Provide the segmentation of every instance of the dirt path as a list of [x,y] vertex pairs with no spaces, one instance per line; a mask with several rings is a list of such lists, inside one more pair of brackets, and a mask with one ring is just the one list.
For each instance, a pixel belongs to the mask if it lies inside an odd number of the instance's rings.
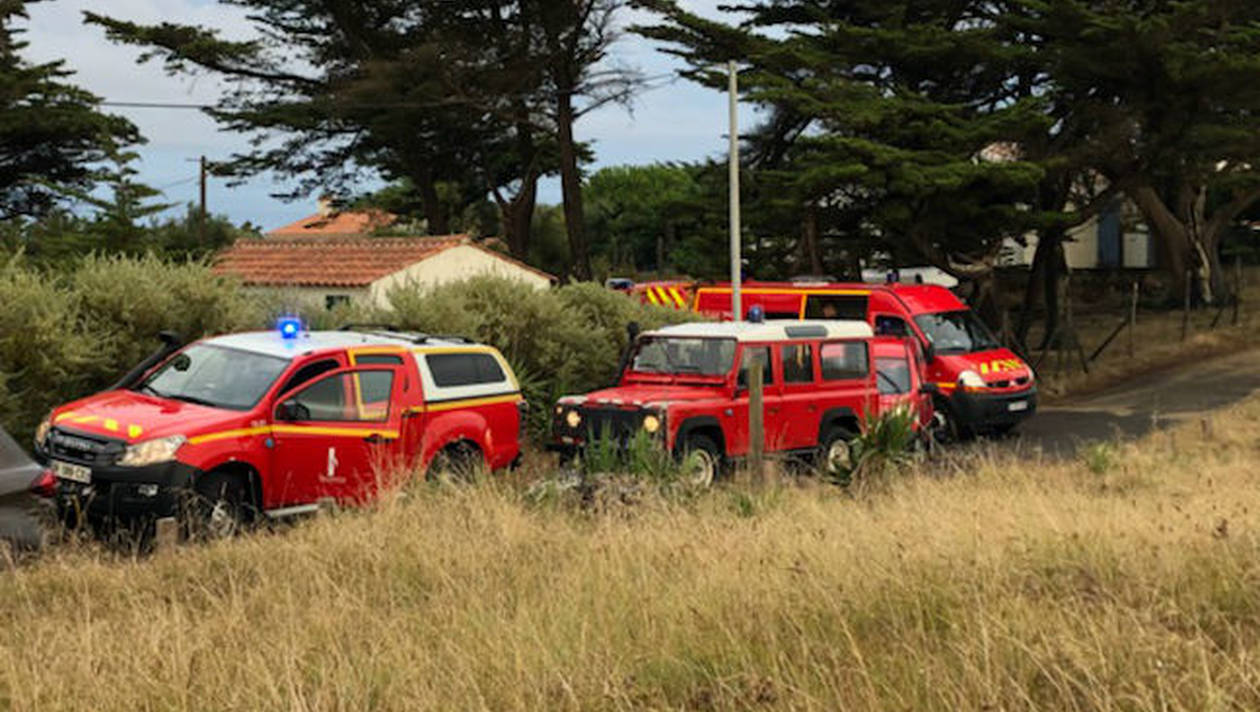
[[1047,453],[1071,456],[1082,442],[1138,437],[1161,425],[1195,419],[1203,414],[1238,402],[1260,390],[1260,349],[1253,349],[1226,356],[1193,362],[1149,374],[1093,394],[1045,406],[1029,421],[1023,425],[1014,440],[1021,447],[1040,447]]

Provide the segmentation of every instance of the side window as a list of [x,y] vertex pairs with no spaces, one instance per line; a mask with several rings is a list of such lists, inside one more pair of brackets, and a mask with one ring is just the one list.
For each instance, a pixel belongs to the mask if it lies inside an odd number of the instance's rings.
[[805,317],[809,319],[844,319],[863,320],[867,319],[868,300],[867,296],[849,295],[809,295],[806,299]]
[[363,354],[359,355],[355,355],[354,360],[355,365],[403,365],[403,360],[401,356],[396,354]]
[[278,394],[286,394],[299,386],[312,380],[323,374],[338,368],[340,363],[333,359],[324,359],[307,364],[296,371],[282,387]]
[[810,383],[814,381],[813,368],[813,347],[809,344],[789,344],[781,347],[781,353],[784,383]]
[[883,315],[879,315],[875,317],[874,330],[875,334],[882,336],[908,337],[910,334],[909,328],[904,320],[898,317]]
[[866,343],[861,342],[835,342],[823,344],[821,350],[821,368],[823,380],[835,380],[858,379],[866,377],[869,372],[869,363]]
[[754,357],[759,358],[762,366],[763,380],[763,385],[771,385],[773,381],[773,374],[770,347],[751,347],[744,348],[737,382],[739,387],[748,387],[750,366]]
[[506,382],[506,375],[498,362],[492,355],[485,353],[456,353],[454,354],[428,354],[425,358],[435,384],[440,387],[453,387]]
[[[389,400],[394,374],[390,371],[366,371],[354,373],[345,373],[322,380],[310,385],[288,400],[296,403],[298,419],[305,421],[361,422],[382,422],[388,419]],[[369,402],[365,399],[361,408],[350,401],[349,394],[355,394],[359,397],[368,394],[385,394],[384,401]]]
[[910,393],[912,387],[910,366],[905,358],[877,358],[876,363],[878,390],[881,395],[898,395]]

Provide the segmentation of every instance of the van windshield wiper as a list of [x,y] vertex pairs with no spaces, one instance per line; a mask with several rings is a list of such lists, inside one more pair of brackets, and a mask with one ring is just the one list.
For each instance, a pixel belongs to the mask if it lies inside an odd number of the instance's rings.
[[194,404],[211,407],[219,407],[219,404],[193,396],[182,394],[171,394],[164,397]]

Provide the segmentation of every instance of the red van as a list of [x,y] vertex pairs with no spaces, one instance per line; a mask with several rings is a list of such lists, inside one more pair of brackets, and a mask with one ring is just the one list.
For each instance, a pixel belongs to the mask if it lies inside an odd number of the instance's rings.
[[[980,433],[999,434],[1007,432],[1035,413],[1038,399],[1033,369],[996,339],[973,311],[948,289],[935,285],[843,283],[771,283],[749,282],[741,286],[741,305],[744,312],[756,305],[762,309],[766,319],[861,319],[869,322],[877,335],[915,338],[924,349],[924,380],[937,385],[936,412],[941,431],[952,438],[966,438]],[[731,290],[728,283],[697,287],[692,309],[712,317],[731,318]]]

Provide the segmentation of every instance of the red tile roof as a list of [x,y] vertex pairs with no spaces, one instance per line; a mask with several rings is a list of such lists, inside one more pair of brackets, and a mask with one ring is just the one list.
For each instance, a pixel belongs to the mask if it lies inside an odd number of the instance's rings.
[[453,247],[472,243],[466,234],[440,237],[406,238],[306,238],[294,240],[260,239],[242,239],[218,256],[214,266],[215,273],[238,276],[246,285],[269,286],[314,286],[365,287],[382,278]]
[[380,210],[335,212],[328,214],[318,213],[267,233],[269,238],[281,238],[327,236],[369,236],[377,230],[391,226],[399,220],[398,216]]

